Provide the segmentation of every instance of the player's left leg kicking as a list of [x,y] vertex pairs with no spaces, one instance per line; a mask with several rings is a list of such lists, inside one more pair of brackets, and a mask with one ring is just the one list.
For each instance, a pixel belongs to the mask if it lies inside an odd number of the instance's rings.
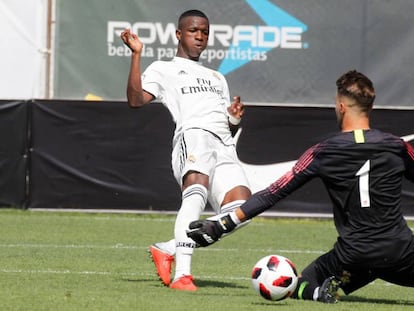
[[[233,151],[225,146],[221,146],[225,149],[218,152],[221,156],[217,160],[217,164],[214,176],[210,181],[209,202],[217,214],[231,211],[241,205],[251,195],[247,179],[238,162],[237,157]],[[171,275],[172,265],[174,261],[174,256],[176,252],[176,238],[165,242],[156,243],[150,246],[150,252],[157,270],[158,275],[164,284],[173,288],[187,290],[184,288],[176,288],[171,282]],[[208,218],[211,219],[216,219],[216,215]],[[191,285],[189,290],[195,289]],[[177,279],[177,268],[176,273],[175,279]],[[245,225],[246,223],[241,224],[241,226]]]
[[[172,267],[174,263],[174,258],[176,251],[176,242],[174,238],[170,240],[165,242],[161,242],[155,243],[149,247],[149,251],[154,263],[159,277],[163,284],[167,286],[171,285],[171,277]],[[237,200],[227,204],[223,206],[223,212],[229,212],[238,207],[246,200]],[[213,220],[217,219],[216,215],[208,218],[208,219]],[[240,228],[249,222],[246,222],[239,225]],[[230,234],[236,231],[233,230]]]

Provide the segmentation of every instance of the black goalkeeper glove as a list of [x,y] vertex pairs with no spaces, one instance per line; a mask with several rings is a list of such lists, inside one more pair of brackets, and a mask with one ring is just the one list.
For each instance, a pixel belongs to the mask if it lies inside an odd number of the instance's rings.
[[187,231],[187,236],[195,241],[199,246],[206,247],[218,241],[223,234],[233,231],[237,226],[228,214],[217,220],[199,220],[191,222]]

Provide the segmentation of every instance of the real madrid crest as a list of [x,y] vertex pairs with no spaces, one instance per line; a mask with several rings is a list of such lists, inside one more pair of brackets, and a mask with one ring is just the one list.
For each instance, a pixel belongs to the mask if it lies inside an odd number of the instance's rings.
[[213,76],[219,80],[221,80],[220,76],[215,72],[213,70]]
[[194,155],[189,155],[187,159],[189,162],[194,163],[195,163],[196,159]]

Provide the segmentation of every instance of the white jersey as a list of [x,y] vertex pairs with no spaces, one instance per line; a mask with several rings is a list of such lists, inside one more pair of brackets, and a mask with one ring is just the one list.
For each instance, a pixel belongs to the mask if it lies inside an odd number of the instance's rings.
[[234,144],[228,125],[228,115],[227,108],[230,104],[229,91],[226,79],[221,73],[207,68],[203,66],[199,62],[179,57],[175,57],[170,61],[155,61],[142,73],[142,86],[144,90],[152,94],[156,100],[164,104],[170,112],[176,125],[174,136],[174,145],[177,140],[184,130],[191,128],[200,128],[211,132],[220,137],[224,144]]

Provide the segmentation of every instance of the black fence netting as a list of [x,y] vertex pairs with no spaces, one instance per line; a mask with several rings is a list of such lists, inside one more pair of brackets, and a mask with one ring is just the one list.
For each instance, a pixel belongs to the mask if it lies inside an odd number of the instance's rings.
[[[155,103],[139,109],[130,109],[125,102],[32,100],[28,101],[0,101],[0,205],[29,208],[90,209],[168,210],[176,211],[179,206],[181,195],[171,170],[171,143],[174,125],[168,111],[161,105]],[[254,191],[264,188],[286,171],[304,150],[337,130],[334,108],[247,106],[237,141],[237,151]],[[317,179],[307,184],[271,209],[280,211],[331,213],[330,201],[321,181]],[[377,109],[372,113],[372,126],[395,134],[414,142],[413,110],[399,110]],[[406,215],[414,215],[414,184],[407,181],[404,185],[403,196],[403,208]]]

